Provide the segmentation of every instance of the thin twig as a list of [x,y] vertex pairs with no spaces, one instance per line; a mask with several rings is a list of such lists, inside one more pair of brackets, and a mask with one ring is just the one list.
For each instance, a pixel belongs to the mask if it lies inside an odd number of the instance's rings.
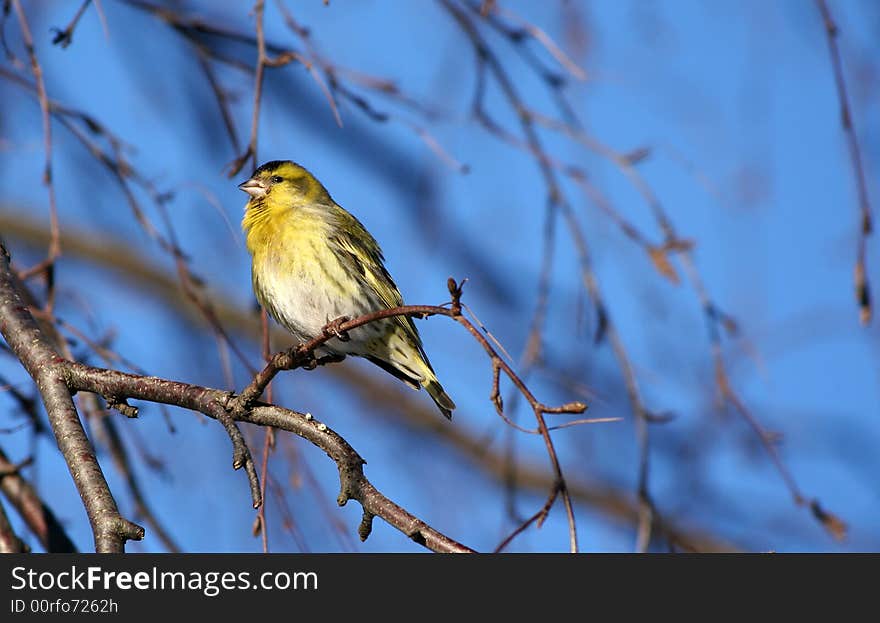
[[[270,448],[274,446],[274,430],[270,427],[265,430],[263,445],[261,467],[262,494],[264,499],[267,485],[269,479],[268,462]],[[268,313],[262,309],[260,314],[262,339],[261,338],[262,357],[264,361],[268,361],[271,354],[271,345]],[[258,520],[263,549],[264,553],[268,553],[268,529],[266,515],[266,506],[265,501],[258,509]],[[269,403],[273,402],[271,382],[265,389],[266,396]]]
[[42,69],[37,57],[29,25],[22,7],[20,0],[11,0],[19,22],[23,41],[29,57],[36,87],[37,95],[41,112],[43,136],[44,153],[43,182],[47,189],[49,200],[50,230],[51,236],[47,258],[40,264],[40,270],[45,270],[47,274],[48,289],[46,309],[52,311],[55,293],[54,284],[54,262],[61,252],[60,241],[60,231],[52,166],[52,138],[49,100],[45,85]]
[[66,532],[65,528],[46,504],[37,493],[35,489],[25,477],[12,468],[16,467],[0,449],[0,472],[6,472],[5,476],[0,477],[0,491],[15,509],[28,529],[38,540],[46,552],[61,552],[72,553],[78,550]]
[[[431,436],[489,478],[501,483],[505,483],[504,455],[481,444],[481,439],[460,426],[444,426],[445,420],[436,417],[436,411],[416,394],[399,391],[398,382],[370,372],[360,366],[328,366],[326,374],[352,390],[360,402],[397,426]],[[154,297],[194,326],[202,320],[197,311],[181,297],[176,278],[155,266],[151,259],[107,237],[97,238],[75,227],[64,227],[62,241],[67,255],[108,274],[123,279],[143,295]],[[614,484],[578,478],[568,484],[573,499],[604,517],[614,525],[631,526],[638,523],[638,508],[631,496]],[[741,546],[722,538],[717,534],[659,516],[655,522],[656,532],[687,551],[739,551]],[[28,217],[0,212],[0,230],[23,245],[38,248],[44,247],[49,237],[45,226]],[[223,323],[236,333],[260,341],[260,325],[252,309],[237,306],[220,297],[209,301]],[[553,475],[544,466],[521,460],[515,466],[518,484],[524,491],[542,495],[554,486]],[[273,340],[281,341],[290,337],[283,329],[273,328]]]
[[220,111],[224,126],[231,142],[234,153],[241,153],[240,141],[232,117],[229,104],[229,97],[226,91],[221,84],[210,62],[209,55],[204,45],[196,45],[196,56],[199,62],[201,68],[213,92]]
[[59,45],[63,48],[67,48],[72,42],[72,37],[75,27],[88,6],[92,0],[83,0],[83,1],[71,20],[63,30],[55,28],[51,29],[55,34],[52,40],[52,44]]
[[[567,200],[559,184],[550,159],[546,153],[532,121],[512,79],[502,65],[499,59],[490,49],[472,21],[458,5],[449,0],[441,0],[441,4],[459,25],[473,46],[477,61],[477,84],[474,94],[472,108],[475,116],[487,131],[513,144],[522,144],[521,140],[504,130],[488,116],[483,105],[483,101],[486,90],[486,72],[489,71],[494,76],[506,99],[518,119],[528,150],[534,157],[544,179],[547,190],[547,200],[550,207],[555,206],[570,211]],[[560,470],[557,475],[563,485],[560,490],[568,518],[570,547],[571,551],[577,551],[577,539],[572,504]],[[556,470],[558,464],[555,460],[555,453],[549,440],[549,433],[540,416],[536,412],[550,457]]]
[[860,215],[856,262],[854,272],[856,298],[859,308],[860,322],[864,325],[869,324],[872,314],[872,306],[866,262],[867,237],[872,233],[872,213],[868,195],[866,179],[856,132],[849,104],[841,56],[837,41],[839,29],[825,0],[816,0],[824,24],[839,102],[842,127],[847,141],[858,194],[858,207]]
[[247,149],[231,163],[228,174],[230,178],[238,174],[244,166],[250,158],[252,165],[252,169],[256,169],[258,163],[257,152],[257,144],[261,101],[263,90],[264,74],[268,59],[264,34],[263,20],[265,4],[264,0],[256,0],[253,10],[256,26],[257,61],[255,70],[253,104],[250,136]]
[[28,553],[30,549],[25,542],[21,540],[16,533],[6,513],[3,503],[0,501],[0,554],[17,553]]

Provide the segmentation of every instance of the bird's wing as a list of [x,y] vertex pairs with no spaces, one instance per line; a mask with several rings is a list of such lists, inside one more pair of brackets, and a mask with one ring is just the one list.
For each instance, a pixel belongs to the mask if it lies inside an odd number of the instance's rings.
[[[372,291],[387,309],[403,305],[403,299],[394,281],[384,265],[384,256],[377,242],[358,219],[337,205],[338,210],[335,214],[339,233],[329,236],[328,241],[335,251],[348,257],[357,272],[356,278]],[[404,316],[395,316],[392,320],[400,326],[418,349],[427,364],[427,358],[423,350],[421,340],[412,318]]]

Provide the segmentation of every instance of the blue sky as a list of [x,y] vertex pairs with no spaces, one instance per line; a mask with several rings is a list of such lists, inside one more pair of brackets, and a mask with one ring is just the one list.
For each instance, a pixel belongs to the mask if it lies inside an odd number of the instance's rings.
[[[647,405],[676,415],[669,424],[652,426],[651,491],[661,514],[757,551],[876,550],[880,541],[875,519],[880,509],[877,329],[859,327],[852,283],[857,225],[856,197],[824,33],[812,2],[601,2],[499,2],[552,36],[586,72],[586,82],[572,81],[565,93],[590,135],[624,153],[647,146],[652,154],[639,167],[683,237],[696,241],[694,256],[712,298],[741,325],[740,337],[723,341],[732,381],[745,403],[767,428],[784,434],[781,456],[803,491],[851,524],[849,540],[836,544],[791,497],[751,431],[733,411],[718,410],[704,317],[692,288],[660,278],[643,252],[569,182],[563,184],[588,240],[607,305],[633,363]],[[338,128],[319,88],[299,64],[268,72],[259,131],[259,161],[288,157],[310,168],[341,204],[362,220],[383,246],[390,271],[410,303],[441,303],[447,276],[469,277],[465,299],[516,359],[523,352],[539,274],[546,191],[533,158],[487,134],[470,116],[475,73],[470,45],[438,3],[371,0],[355,3],[309,1],[288,4],[324,56],[340,67],[394,80],[405,94],[439,112],[435,121],[371,93],[370,102],[394,118],[377,124],[352,105],[339,104],[344,127]],[[245,197],[223,171],[234,156],[210,91],[186,43],[164,24],[118,2],[103,2],[107,31],[90,6],[66,49],[51,45],[49,28],[68,23],[72,4],[58,1],[27,8],[51,98],[94,115],[132,146],[131,162],[160,188],[176,192],[168,214],[196,272],[214,292],[242,308],[252,305],[248,258],[238,228]],[[320,370],[288,374],[277,385],[282,404],[315,414],[349,440],[368,461],[367,475],[390,497],[473,548],[491,549],[516,526],[506,515],[503,489],[483,471],[431,435],[415,433],[377,416]],[[634,491],[637,459],[632,414],[609,343],[593,344],[596,315],[585,302],[571,238],[559,222],[547,336],[550,371],[535,371],[529,384],[548,404],[582,397],[552,381],[554,369],[588,387],[591,417],[623,417],[622,421],[554,432],[568,477]],[[177,432],[171,435],[158,410],[147,406],[139,421],[119,423],[132,450],[135,437],[166,463],[167,475],[139,468],[149,500],[187,551],[257,551],[244,476],[228,469],[228,441],[220,427],[183,412],[172,414]],[[76,258],[64,257],[59,267],[60,315],[98,334],[113,328],[115,348],[152,374],[224,387],[215,341],[203,324],[182,321],[165,301]],[[156,266],[171,272],[174,264],[138,226],[111,178],[56,124],[54,158],[61,224],[123,241]],[[318,450],[292,439],[293,467],[276,452],[274,476],[287,493],[301,542],[282,532],[276,512],[270,525],[272,549],[330,551],[350,546],[360,514],[356,504],[335,509],[336,470]],[[463,331],[440,318],[418,323],[434,367],[460,408],[453,423],[500,452],[506,435],[488,400],[489,363]],[[872,202],[877,200],[880,117],[869,113],[877,104],[878,10],[869,2],[829,2],[841,28],[841,49]],[[40,180],[42,141],[37,102],[1,81],[10,103],[1,119],[3,211],[45,221],[48,201]],[[585,170],[619,212],[657,242],[661,236],[645,203],[616,166],[560,135],[542,131],[548,152]],[[52,442],[43,440],[32,476],[82,548],[90,543],[84,513]],[[635,532],[581,503],[576,511],[583,550],[630,551]],[[557,115],[552,99],[509,43],[485,30],[525,101],[544,114]],[[568,540],[561,507],[541,530],[530,530],[514,543],[514,551],[563,551]],[[243,141],[250,130],[252,77],[225,68],[217,74],[236,99],[231,110]],[[208,18],[243,32],[254,32],[249,2],[211,7]],[[412,551],[406,538],[377,521],[375,533],[358,551]],[[410,126],[426,127],[447,153],[470,168],[466,175],[443,163]],[[283,46],[299,46],[269,2],[266,37]],[[515,118],[494,86],[485,100],[496,119],[518,134]],[[522,458],[550,470],[539,439],[516,434]],[[0,446],[17,459],[29,454],[28,432],[0,437]],[[526,516],[540,507],[543,495],[523,493],[517,503]],[[108,460],[104,466],[125,510],[126,494]],[[17,259],[37,260],[38,252],[10,240]],[[24,383],[22,371],[4,358],[0,373]],[[880,274],[874,239],[868,251],[870,277]],[[14,21],[5,26],[13,49],[22,54]],[[342,541],[330,520],[341,520],[352,538]],[[143,196],[146,212],[165,230],[156,208]],[[150,537],[133,551],[162,549]],[[236,52],[252,64],[252,50]],[[253,362],[259,347],[246,343]],[[239,367],[236,387],[248,380]]]

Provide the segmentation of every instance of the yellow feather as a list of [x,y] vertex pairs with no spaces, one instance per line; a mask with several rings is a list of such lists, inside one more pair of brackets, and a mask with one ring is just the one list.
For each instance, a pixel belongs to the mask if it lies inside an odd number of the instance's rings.
[[[375,240],[356,218],[334,202],[324,187],[304,168],[289,161],[271,161],[257,169],[251,179],[239,186],[252,195],[242,221],[247,247],[253,258],[252,273],[254,292],[261,305],[277,320],[302,341],[316,336],[327,322],[341,315],[358,315],[403,304],[402,296],[384,266],[382,252]],[[395,376],[415,387],[423,386],[448,418],[455,406],[438,381],[431,367],[412,318],[394,317],[357,329],[350,343],[327,342],[330,351],[366,357]]]

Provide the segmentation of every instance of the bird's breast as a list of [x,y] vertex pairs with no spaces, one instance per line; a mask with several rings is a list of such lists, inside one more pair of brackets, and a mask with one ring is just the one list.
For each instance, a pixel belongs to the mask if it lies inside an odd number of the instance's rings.
[[311,231],[300,228],[296,231],[289,230],[280,235],[270,236],[252,245],[250,240],[248,245],[253,255],[252,271],[254,291],[261,305],[283,326],[302,341],[318,336],[328,322],[341,316],[356,316],[378,308],[374,301],[365,300],[363,289],[340,264],[341,260],[325,242],[325,232],[316,229]]

